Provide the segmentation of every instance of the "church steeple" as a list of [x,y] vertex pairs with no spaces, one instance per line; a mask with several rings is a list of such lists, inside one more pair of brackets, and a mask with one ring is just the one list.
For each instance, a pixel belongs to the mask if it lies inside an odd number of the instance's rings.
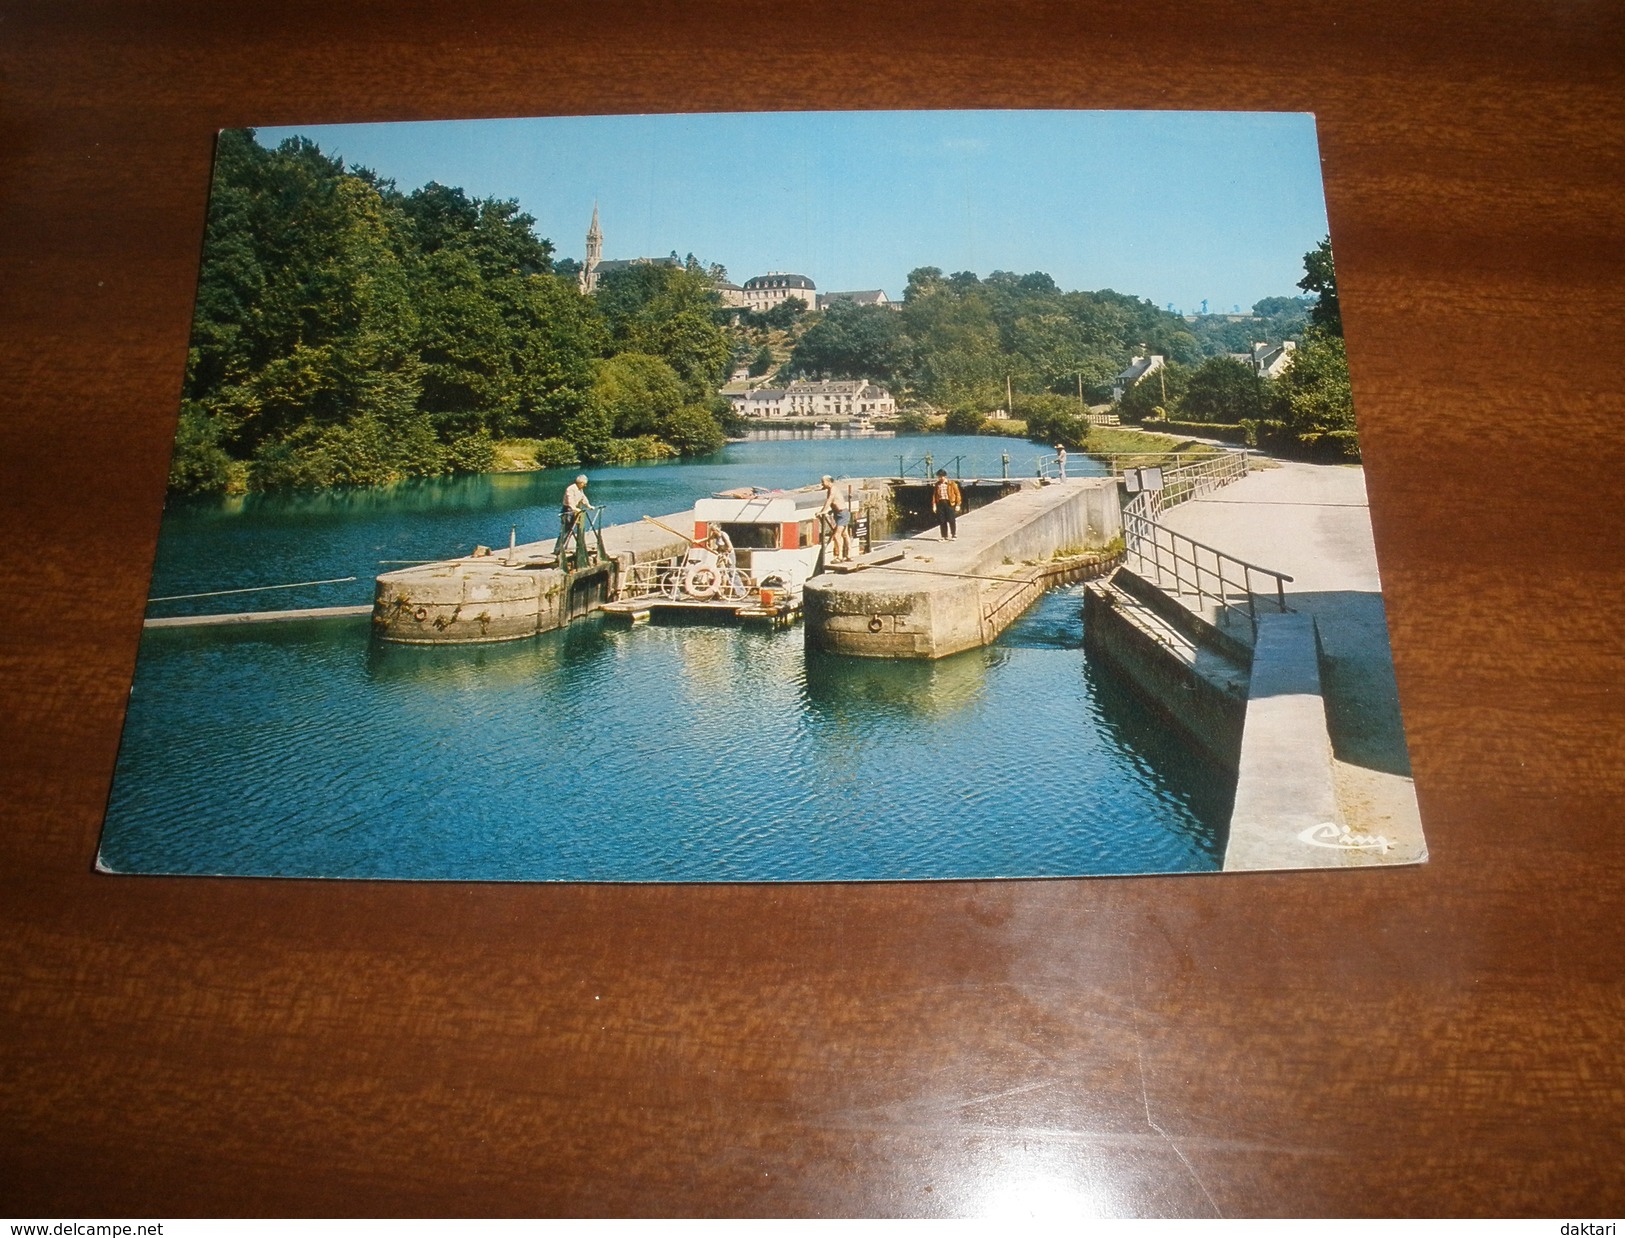
[[580,290],[585,294],[595,293],[597,284],[597,268],[601,260],[602,246],[602,234],[599,222],[598,205],[595,200],[591,224],[586,239],[585,260],[578,279]]

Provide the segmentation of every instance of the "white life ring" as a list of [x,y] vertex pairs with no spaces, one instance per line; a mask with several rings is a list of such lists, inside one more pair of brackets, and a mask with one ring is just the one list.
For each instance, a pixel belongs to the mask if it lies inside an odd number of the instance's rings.
[[695,564],[688,569],[683,578],[683,590],[691,597],[702,600],[714,598],[718,593],[721,582],[720,574],[716,568],[707,564]]

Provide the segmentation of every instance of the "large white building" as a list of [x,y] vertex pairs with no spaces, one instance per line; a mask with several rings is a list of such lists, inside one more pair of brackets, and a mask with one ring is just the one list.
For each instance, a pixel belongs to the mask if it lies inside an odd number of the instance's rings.
[[754,312],[765,312],[793,297],[802,299],[810,310],[815,307],[817,300],[816,286],[808,277],[794,273],[774,272],[748,279],[741,290],[744,307]]
[[895,416],[896,401],[885,389],[863,380],[797,380],[784,387],[764,387],[748,392],[725,392],[739,415],[752,418],[854,418],[862,420]]

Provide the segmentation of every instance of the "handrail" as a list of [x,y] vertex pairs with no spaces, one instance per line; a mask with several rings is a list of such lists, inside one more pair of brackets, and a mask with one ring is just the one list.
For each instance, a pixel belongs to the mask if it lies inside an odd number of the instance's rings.
[[[1251,584],[1251,573],[1256,572],[1275,580],[1275,604],[1281,613],[1288,613],[1284,585],[1294,579],[1291,575],[1244,560],[1162,525],[1132,506],[1124,511],[1125,550],[1143,567],[1149,564],[1156,575],[1156,583],[1161,587],[1167,573],[1172,575],[1175,594],[1186,592],[1185,565],[1190,568],[1189,583],[1201,602],[1212,600],[1227,611],[1233,604],[1227,586],[1237,586],[1245,596],[1248,616],[1256,622],[1258,596]],[[1240,579],[1227,578],[1225,567],[1227,563],[1241,569]],[[1196,555],[1200,550],[1214,557],[1212,567],[1202,563]],[[1211,591],[1203,581],[1204,572],[1217,581],[1217,589]],[[1163,533],[1168,535],[1166,553],[1171,564],[1164,566]],[[1192,548],[1189,554],[1181,554],[1180,542]]]
[[1292,575],[1249,562],[1173,530],[1152,520],[1142,518],[1144,523],[1152,526],[1158,530],[1167,532],[1175,537],[1190,543],[1194,548],[1205,550],[1237,565],[1289,582],[1295,579]]
[[930,476],[933,459],[932,455],[928,452],[921,458],[905,465],[904,461],[905,457],[900,453],[898,457],[899,463],[898,477],[905,480],[909,475],[909,470],[918,466],[922,466],[922,477],[928,480]]
[[1158,451],[1153,446],[1138,450],[1111,452],[1093,452],[1087,453],[1098,458],[1111,459],[1128,457],[1133,458],[1157,457],[1173,458],[1215,459],[1227,454],[1238,455],[1251,450],[1247,448],[1211,445],[1211,450]]
[[579,509],[568,529],[563,529],[555,544],[555,562],[564,571],[581,571],[595,560],[587,539],[589,533],[594,534],[598,562],[608,561],[609,557],[602,536],[602,518],[608,506],[596,505]]

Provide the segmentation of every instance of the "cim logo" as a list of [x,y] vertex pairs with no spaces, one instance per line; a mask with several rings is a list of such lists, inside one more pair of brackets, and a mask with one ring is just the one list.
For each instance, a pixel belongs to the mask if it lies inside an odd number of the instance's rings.
[[1296,837],[1301,841],[1309,845],[1341,850],[1376,850],[1386,853],[1392,845],[1383,835],[1354,834],[1347,826],[1339,826],[1331,822],[1322,822],[1299,832]]

